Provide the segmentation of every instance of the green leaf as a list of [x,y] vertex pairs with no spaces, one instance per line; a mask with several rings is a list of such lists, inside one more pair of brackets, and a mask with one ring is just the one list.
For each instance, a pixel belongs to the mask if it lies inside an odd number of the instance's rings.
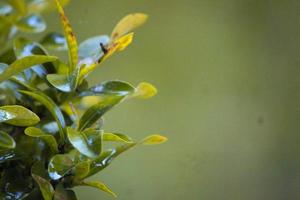
[[80,131],[90,127],[98,120],[109,110],[116,105],[121,102],[121,100],[125,97],[121,96],[116,96],[118,95],[114,96],[110,96],[104,99],[100,102],[90,107],[83,115],[80,119],[79,124],[78,130]]
[[18,154],[17,156],[14,150],[7,150],[5,151],[0,151],[0,164],[7,163],[9,161],[16,160],[20,159],[20,157]]
[[106,167],[110,165],[113,160],[118,156],[124,152],[132,148],[138,144],[136,143],[128,143],[123,145],[122,145],[112,149],[108,150],[104,152],[99,156],[93,160],[91,162],[90,168],[90,172],[88,176],[91,176],[106,168]]
[[88,130],[84,132],[80,132],[76,131],[70,127],[67,127],[67,132],[69,140],[73,146],[75,148],[81,153],[86,156],[91,158],[95,158],[96,157],[101,153],[102,147],[102,132],[97,130]]
[[0,16],[6,16],[12,13],[13,9],[14,8],[10,5],[6,3],[2,2],[0,4]]
[[113,197],[117,197],[117,195],[103,183],[98,181],[90,181],[86,182],[84,181],[79,184],[82,186],[87,186],[96,188],[105,192],[113,196]]
[[60,179],[61,178],[71,171],[74,166],[73,160],[72,160],[68,154],[58,154],[54,156],[53,156],[50,161],[48,167],[48,172],[51,179],[56,180]]
[[43,178],[37,175],[33,174],[32,175],[32,176],[34,179],[38,184],[41,192],[43,196],[44,200],[52,200],[54,196],[54,190],[50,182]]
[[[9,49],[7,50],[0,55],[0,62],[8,64],[10,64],[16,60],[16,59],[13,49]],[[0,41],[1,39],[1,28],[0,30]],[[1,21],[0,19],[0,23],[1,25]],[[1,40],[0,42],[1,44]]]
[[3,110],[0,109],[0,122],[5,122],[12,119],[16,117],[16,115],[10,112]]
[[99,156],[102,150],[102,139],[103,131],[101,130],[94,129],[92,128],[88,128],[90,129],[86,129],[81,133],[85,135],[88,140],[87,141],[88,144],[90,149],[98,156]]
[[14,52],[17,58],[21,58],[32,55],[47,55],[47,53],[43,46],[38,43],[30,41],[30,40],[21,37],[14,40]]
[[79,48],[79,52],[78,50],[80,60],[87,59],[87,58],[91,59],[91,63],[97,63],[100,58],[104,55],[104,53],[100,45],[101,44],[105,46],[109,44],[110,40],[110,37],[106,35],[102,35],[100,36],[96,36],[88,39],[80,43]]
[[[56,6],[54,1],[52,0],[31,0],[28,5],[28,9],[30,13],[34,13],[47,12],[55,10]],[[63,6],[65,6],[71,1],[69,0],[60,0],[60,4]]]
[[112,95],[127,96],[132,98],[136,98],[147,99],[152,97],[156,95],[157,91],[157,90],[152,84],[145,82],[141,82],[136,88],[134,87],[130,84],[126,82],[122,81],[115,80],[113,81],[106,81],[88,89],[83,91],[79,94],[81,97],[90,96],[95,96]]
[[67,42],[69,56],[70,68],[70,73],[72,73],[75,69],[78,63],[78,46],[76,38],[73,32],[72,28],[68,19],[65,14],[63,9],[59,1],[57,0],[55,0],[57,7],[57,9],[60,15],[61,21],[63,28],[65,37]]
[[[45,49],[39,44],[35,42],[32,42],[24,38],[18,38],[14,40],[14,50],[15,54],[18,59],[28,56],[35,55],[47,55],[47,53]],[[34,65],[36,66],[32,66],[31,68],[38,76],[42,78],[46,76],[47,72],[47,70],[41,65]]]
[[56,141],[56,140],[53,135],[51,135],[47,134],[40,129],[38,128],[33,127],[29,127],[25,129],[25,134],[29,136],[39,138],[45,142],[49,147],[54,154],[57,154],[58,152],[58,145]]
[[61,143],[64,143],[65,139],[64,134],[65,120],[63,115],[60,109],[55,103],[52,99],[43,93],[37,90],[33,92],[21,90],[21,93],[31,97],[43,104],[50,112],[53,117],[56,121],[59,129]]
[[18,29],[24,32],[33,33],[38,33],[43,32],[46,28],[46,24],[43,18],[39,15],[35,14],[31,14],[31,15],[25,17],[21,19],[15,24]]
[[67,50],[67,43],[65,38],[62,34],[58,33],[49,33],[41,40],[41,44],[46,48],[53,50],[61,51],[66,50]]
[[85,178],[87,176],[88,176],[90,168],[90,161],[85,161],[78,163],[75,167],[75,177],[77,180],[81,180]]
[[26,192],[27,193],[30,191],[28,187],[30,185],[32,185],[32,180],[31,176],[24,176],[24,166],[18,165],[14,164],[16,165],[11,165],[8,167],[2,167],[1,177],[0,182],[1,187],[5,186],[5,192],[3,189],[0,194],[0,199],[6,200],[10,200],[25,199],[23,198],[27,196]]
[[26,4],[24,0],[9,0],[9,2],[21,15],[25,15],[27,12]]
[[52,85],[59,90],[64,92],[68,92],[75,91],[75,90],[77,87],[79,79],[79,74],[80,68],[78,67],[71,73],[70,77],[69,75],[57,74],[51,74],[47,75],[47,79],[51,85]]
[[167,138],[163,136],[159,135],[151,135],[143,139],[140,143],[144,145],[154,145],[161,144],[167,141]]
[[113,80],[115,81],[106,81],[84,91],[80,93],[81,98],[82,97],[86,96],[111,95],[128,96],[126,95],[133,94],[135,91],[135,89],[131,84],[127,83],[128,82]]
[[34,56],[29,56],[19,59],[14,62],[8,67],[7,67],[5,71],[0,74],[0,82],[1,82],[10,78],[10,77],[19,73],[26,69],[35,65],[42,64],[48,62],[52,62],[58,59],[57,58],[57,57],[52,56],[36,55]]
[[71,92],[72,90],[68,75],[58,74],[48,74],[47,77],[48,82],[53,86],[59,90],[65,92]]
[[90,172],[88,176],[91,176],[106,168],[108,166],[109,166],[114,159],[115,158],[124,152],[134,147],[139,144],[145,145],[149,145],[160,144],[168,140],[167,139],[167,138],[163,136],[159,135],[152,135],[145,138],[139,142],[134,142],[125,144],[104,152],[99,156],[93,160],[91,162],[90,168]]
[[124,134],[116,133],[104,133],[103,136],[103,141],[121,142],[130,143],[134,142],[133,141],[130,137]]
[[[0,43],[1,49],[4,49],[7,44],[7,42],[11,36],[11,31],[12,26],[10,21],[5,17],[1,15],[0,16]],[[3,60],[0,61],[3,62]]]
[[54,200],[77,200],[76,195],[74,191],[69,189],[65,189],[60,183],[56,188],[55,191]]
[[0,116],[1,116],[0,120],[8,124],[14,125],[17,126],[29,126],[37,124],[40,120],[40,118],[34,113],[28,109],[22,106],[16,105],[11,105],[9,106],[4,106],[0,107]]
[[69,74],[69,66],[62,61],[58,59],[58,60],[53,63],[55,65],[56,71],[58,74],[65,74],[63,75]]
[[[13,138],[8,134],[2,131],[0,131],[0,150],[1,148],[8,149],[13,149],[15,148],[16,144]],[[2,159],[2,158],[0,159],[1,161]]]
[[31,174],[34,174],[39,176],[43,178],[48,180],[49,178],[49,176],[47,170],[45,170],[46,162],[48,162],[48,159],[47,161],[39,160],[37,161],[36,161],[32,164],[31,169]]

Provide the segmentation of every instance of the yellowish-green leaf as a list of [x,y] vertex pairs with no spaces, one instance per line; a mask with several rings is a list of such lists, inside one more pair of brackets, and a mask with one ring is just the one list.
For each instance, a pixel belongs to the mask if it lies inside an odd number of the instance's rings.
[[87,97],[82,97],[80,104],[83,108],[88,108],[100,102],[103,98],[99,96],[85,96]]
[[72,90],[71,87],[70,82],[68,76],[69,75],[59,74],[48,74],[47,76],[47,80],[48,80],[50,84],[61,91],[66,92],[70,92]]
[[53,63],[55,66],[56,70],[58,74],[62,74],[64,75],[68,74],[70,69],[69,70],[69,66],[60,60],[58,60]]
[[148,17],[146,14],[140,13],[132,13],[134,14],[130,14],[121,19],[115,27],[113,31],[112,30],[111,39],[114,40],[115,40],[130,32],[134,29],[141,25],[147,21]]
[[86,182],[81,182],[80,186],[81,185],[84,186],[88,186],[96,188],[105,192],[113,196],[113,197],[117,197],[117,195],[103,183],[98,181],[90,181]]
[[0,131],[0,149],[4,148],[5,149],[11,149],[15,148],[16,144],[14,140],[9,134],[2,131]]
[[29,127],[25,129],[25,134],[29,136],[39,138],[45,142],[49,147],[54,154],[57,154],[58,152],[58,145],[56,140],[53,135],[47,134],[40,129],[38,128],[33,127]]
[[14,118],[16,118],[16,114],[13,113],[5,110],[1,110],[0,108],[0,122],[4,122],[10,120]]
[[37,90],[32,92],[28,91],[20,90],[21,93],[33,98],[43,104],[49,111],[52,115],[53,117],[56,121],[59,129],[60,135],[60,139],[63,144],[64,142],[64,134],[65,120],[63,115],[60,109],[52,99],[45,94]]
[[21,14],[19,15],[24,15],[22,16],[26,15],[27,11],[27,9],[26,4],[24,0],[9,0],[9,3]]
[[133,141],[130,137],[124,134],[116,133],[104,133],[103,136],[103,141],[121,142],[128,143],[132,143]]
[[61,105],[60,106],[61,110],[65,112],[72,120],[72,121],[76,121],[76,123],[79,119],[78,118],[78,114],[76,109],[73,105],[73,104],[69,102],[66,102]]
[[167,139],[167,138],[163,136],[159,135],[152,135],[145,138],[139,142],[134,142],[126,143],[115,148],[105,151],[99,156],[92,161],[90,167],[90,172],[88,176],[91,176],[99,172],[109,166],[114,159],[124,152],[130,149],[131,149],[137,145],[149,145],[160,144],[168,140]]
[[[31,0],[28,5],[28,11],[31,13],[50,12],[49,11],[55,10],[56,6],[54,1],[52,0]],[[59,0],[60,3],[63,7],[67,5],[70,1],[71,0]],[[19,0],[15,0],[17,1]]]
[[136,91],[132,96],[133,97],[135,97],[139,98],[146,99],[150,98],[156,95],[157,94],[157,90],[152,84],[144,82],[142,82],[137,86]]
[[81,153],[86,156],[92,158],[94,158],[100,155],[102,148],[102,135],[101,131],[95,130],[91,131],[87,129],[86,131],[82,132],[76,131],[70,127],[67,128],[67,133],[69,140],[73,146],[75,148]]
[[161,144],[167,141],[167,138],[163,136],[159,135],[151,135],[143,139],[140,143],[144,145],[152,145]]
[[74,166],[74,163],[70,156],[66,154],[58,154],[54,156],[53,156],[50,161],[48,167],[48,171],[49,175],[53,180],[57,180],[61,178],[69,172],[71,171]]
[[84,113],[80,119],[78,129],[80,131],[85,130],[85,129],[90,127],[98,120],[109,110],[113,107],[120,103],[125,97],[124,96],[120,96],[114,95],[116,96],[110,96],[103,99],[103,100],[87,109]]
[[69,54],[69,58],[70,66],[71,68],[69,73],[72,73],[77,65],[78,61],[78,46],[77,41],[72,29],[69,21],[65,14],[63,9],[58,0],[55,0],[57,7],[58,12],[59,12],[63,28],[65,37],[67,41],[68,48]]
[[112,81],[105,81],[90,88],[82,91],[79,95],[82,97],[87,96],[101,96],[112,95],[127,96],[134,93],[135,92],[135,88],[130,84],[126,82],[122,81],[114,80],[110,80]]
[[53,62],[57,60],[57,57],[51,56],[37,55],[33,55],[35,56],[29,56],[19,59],[14,62],[9,66],[5,69],[5,71],[0,74],[0,82],[1,82],[8,79],[12,76],[17,74],[28,68],[32,67],[32,66],[49,62]]
[[60,90],[60,91],[67,92],[75,91],[78,85],[79,81],[79,77],[80,67],[77,67],[70,75],[58,74],[51,74],[47,75],[47,79],[51,85]]
[[75,178],[79,180],[81,180],[85,178],[89,173],[90,167],[90,161],[85,161],[78,163],[75,167]]
[[90,150],[88,142],[88,139],[85,134],[84,134],[80,132],[76,131],[70,127],[67,128],[67,133],[69,140],[74,147],[75,148],[80,152],[85,155],[92,158],[97,156],[94,152]]
[[89,177],[95,174],[109,166],[114,159],[124,152],[136,146],[139,143],[125,143],[125,144],[118,146],[115,148],[105,151],[99,156],[91,162]]
[[65,38],[62,34],[53,32],[48,34],[42,39],[40,43],[46,48],[49,49],[53,50],[62,51],[67,50],[67,43]]
[[11,105],[7,106],[4,106],[0,107],[0,109],[1,117],[4,112],[8,114],[5,116],[10,116],[10,115],[14,116],[9,119],[4,121],[5,123],[17,126],[29,126],[37,124],[40,120],[40,118],[34,113],[28,109],[22,106],[16,105]]
[[43,32],[46,28],[46,24],[43,18],[39,15],[35,14],[32,14],[21,19],[15,24],[18,29],[24,32],[33,33],[38,33]]
[[45,200],[52,200],[54,196],[54,190],[50,182],[43,178],[37,175],[33,174],[32,175],[32,176],[39,186],[41,192],[44,199]]
[[[28,56],[35,55],[47,55],[47,53],[43,46],[38,43],[30,41],[27,39],[21,37],[16,39],[15,39],[13,43],[13,48],[15,55],[17,58],[18,59]],[[44,78],[46,76],[47,72],[46,68],[42,65],[36,65],[31,67],[31,68],[40,78]]]

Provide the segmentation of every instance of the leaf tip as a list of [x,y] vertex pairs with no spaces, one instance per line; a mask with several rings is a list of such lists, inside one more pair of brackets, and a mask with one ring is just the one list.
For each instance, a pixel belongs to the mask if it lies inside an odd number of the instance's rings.
[[156,95],[158,91],[157,90],[152,84],[145,82],[141,82],[137,87],[134,96],[142,99],[147,99],[152,97]]
[[151,135],[142,140],[141,144],[142,143],[144,145],[155,145],[164,143],[169,139],[166,137],[161,135],[157,135],[158,134],[154,135]]

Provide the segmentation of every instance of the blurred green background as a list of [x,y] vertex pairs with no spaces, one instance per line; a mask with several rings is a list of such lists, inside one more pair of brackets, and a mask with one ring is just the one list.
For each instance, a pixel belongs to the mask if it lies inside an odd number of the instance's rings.
[[[114,56],[89,77],[92,84],[111,79],[120,79],[136,84],[142,81],[148,81],[157,86],[159,92],[156,97],[147,101],[134,100],[125,103],[106,115],[106,130],[130,134],[134,138],[139,139],[149,134],[158,133],[166,135],[170,140],[162,146],[137,148],[121,156],[107,169],[91,179],[102,181],[111,187],[119,196],[119,200],[179,200],[183,199],[196,200],[292,200],[300,199],[300,136],[299,132],[300,128],[300,4],[298,0],[173,0],[84,0],[74,0],[65,10],[80,41],[92,36],[110,32],[120,18],[131,12],[144,12],[150,15],[150,21],[138,30],[133,44],[124,52]],[[80,199],[107,200],[113,199],[104,193],[88,188],[78,189]],[[62,28],[56,13],[47,16],[51,31]]]

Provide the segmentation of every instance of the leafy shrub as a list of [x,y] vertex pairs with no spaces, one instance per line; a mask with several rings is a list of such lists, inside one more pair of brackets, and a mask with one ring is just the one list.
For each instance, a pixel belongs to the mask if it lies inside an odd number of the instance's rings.
[[[56,1],[42,0],[9,0],[0,2],[0,42],[2,54],[0,56],[0,104],[0,170],[1,174],[0,185],[1,191],[0,195],[1,199],[43,199],[47,200],[56,199],[77,199],[72,189],[76,186],[89,186],[94,187],[116,196],[106,185],[98,181],[86,181],[85,179],[103,170],[118,156],[125,151],[137,145],[146,145],[159,144],[167,140],[162,135],[152,135],[138,142],[131,139],[128,135],[103,131],[103,115],[112,108],[123,101],[134,98],[150,98],[156,94],[156,90],[150,83],[141,83],[136,87],[126,82],[116,80],[106,81],[94,86],[90,87],[86,79],[88,75],[114,53],[125,49],[131,42],[133,38],[132,30],[145,22],[147,18],[146,14],[137,13],[126,16],[118,23],[112,32],[111,36],[104,35],[90,38],[78,45],[68,19],[65,15],[62,6],[68,4],[67,0]],[[39,42],[34,42],[22,37],[17,37],[19,32],[39,33],[45,30],[46,25],[40,13],[57,8],[63,27],[64,34],[54,33],[49,33]],[[47,53],[47,49],[56,50],[68,50],[69,62],[65,63],[56,56],[51,56]],[[113,142],[113,148],[109,149],[104,148],[105,142]],[[12,38],[12,48],[3,49]]]

